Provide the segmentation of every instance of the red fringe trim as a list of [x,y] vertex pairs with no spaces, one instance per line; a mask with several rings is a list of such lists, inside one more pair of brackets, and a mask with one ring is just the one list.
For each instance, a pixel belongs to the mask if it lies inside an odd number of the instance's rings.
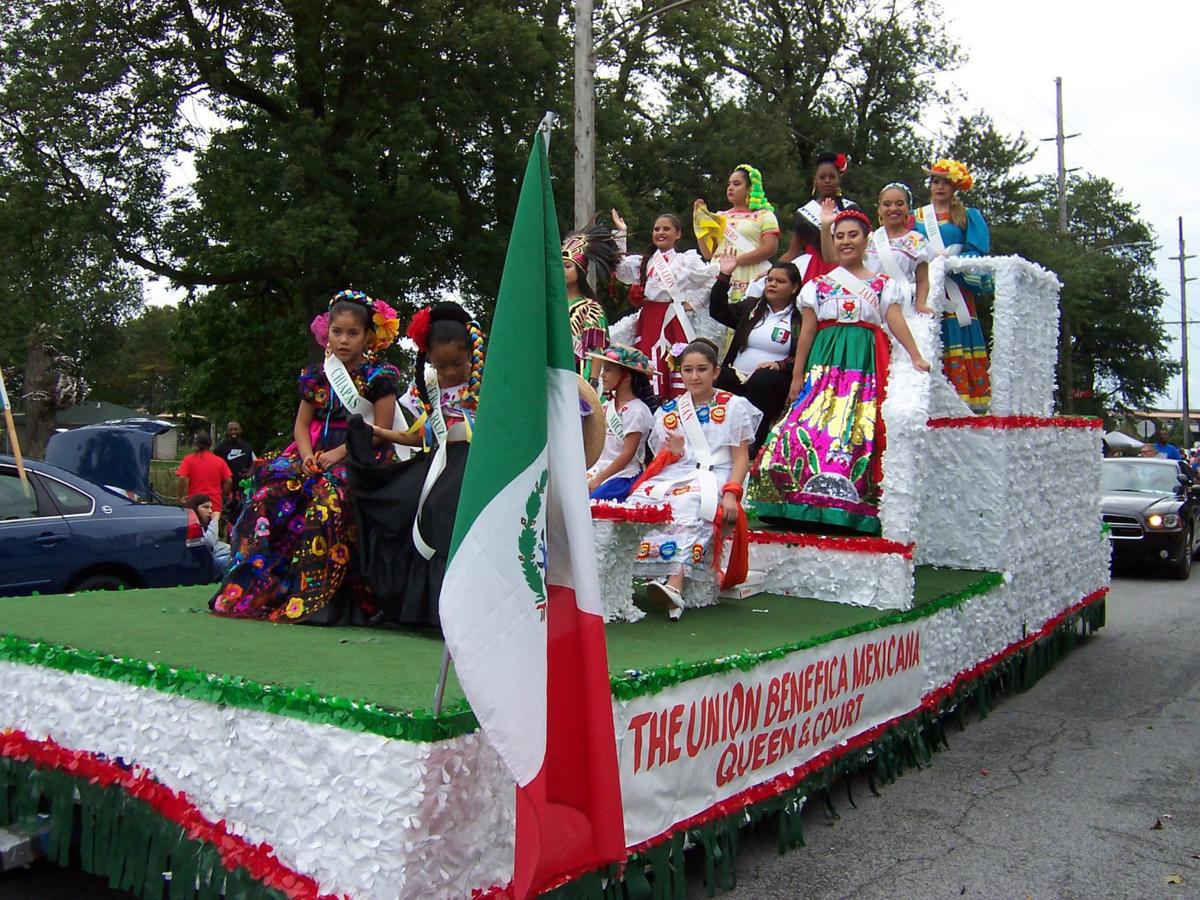
[[915,544],[904,544],[886,539],[871,537],[830,537],[806,534],[785,532],[751,531],[748,540],[753,544],[782,544],[799,547],[807,547],[848,552],[886,554],[897,554],[906,559],[912,560]]
[[591,517],[595,520],[640,524],[666,524],[672,521],[673,513],[669,504],[661,506],[632,506],[606,501],[591,501]]
[[1092,417],[1079,417],[995,416],[966,416],[928,419],[927,424],[928,428],[987,428],[1002,429],[1035,428],[1074,428],[1103,429],[1103,420]]
[[795,769],[752,787],[719,803],[692,817],[677,823],[665,832],[627,849],[630,855],[660,843],[680,831],[692,828],[729,816],[792,787],[847,753],[861,748],[875,741],[890,727],[923,711],[935,708],[961,684],[974,680],[1007,658],[1049,634],[1069,616],[1105,597],[1109,589],[1105,587],[1090,594],[1046,622],[1040,629],[972,667],[961,672],[945,686],[935,689],[923,697],[918,708],[873,727],[822,753]]
[[104,788],[116,788],[150,805],[159,815],[183,828],[190,839],[202,841],[216,848],[226,870],[245,869],[256,881],[295,900],[323,900],[336,896],[322,894],[316,881],[285,866],[274,854],[273,848],[266,843],[255,845],[228,831],[225,821],[209,822],[183,792],[177,793],[159,782],[144,768],[125,769],[93,753],[68,749],[49,739],[42,741],[30,739],[22,731],[0,732],[0,756],[23,762],[31,762],[39,768],[60,771]]

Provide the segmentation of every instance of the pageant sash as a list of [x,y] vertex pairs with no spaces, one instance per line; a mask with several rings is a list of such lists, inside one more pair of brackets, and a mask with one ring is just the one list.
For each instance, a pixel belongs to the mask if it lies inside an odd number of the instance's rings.
[[665,289],[670,299],[670,308],[663,322],[663,332],[656,343],[656,347],[660,345],[670,346],[665,336],[665,328],[673,318],[679,321],[688,343],[695,339],[695,333],[685,309],[680,286],[673,265],[678,266],[683,256],[677,253],[671,256],[656,249],[647,278],[653,274]]
[[739,253],[750,252],[758,248],[753,242],[735,229],[723,213],[713,213],[704,206],[693,213],[693,226],[697,239],[710,256],[714,254],[719,243],[719,237],[723,238],[726,245],[734,247]]
[[[942,256],[952,256],[961,254],[962,245],[946,245],[941,234],[935,208],[932,204],[921,209],[921,218],[925,225],[926,237],[935,253]],[[944,279],[946,295],[951,302],[951,307],[961,327],[966,328],[971,324],[971,315],[961,288],[947,273]]]
[[[867,284],[839,265],[827,275],[835,281],[848,292],[858,297],[861,302],[870,305],[876,310],[878,317],[881,321],[883,317],[882,304],[882,298]],[[859,320],[863,318],[860,311]]]
[[898,258],[884,227],[880,227],[873,234],[873,240],[874,248],[886,274],[898,284],[906,295],[906,299],[911,300],[913,296],[912,286],[900,266]]
[[435,371],[427,366],[423,375],[430,404],[429,423],[437,443],[429,465],[419,498],[417,512],[413,522],[412,533],[414,545],[422,557],[427,560],[432,559],[436,552],[435,548],[425,541],[420,531],[420,523],[426,501],[435,484],[446,467],[447,461],[448,430],[441,407],[441,392]]
[[821,205],[816,199],[812,199],[798,210],[798,214],[815,227],[820,229],[821,225],[820,214],[821,216]]
[[605,404],[605,413],[608,430],[623,441],[625,437],[625,430],[620,416],[616,408],[615,400]]
[[[374,406],[359,393],[344,363],[330,352],[324,359],[323,369],[331,388],[347,411],[352,415],[360,415],[368,425],[374,425]],[[406,460],[415,452],[414,448],[400,444],[392,444],[394,451],[399,459]],[[398,428],[405,421],[400,403],[396,401],[393,423],[393,428]]]
[[714,521],[718,509],[719,493],[714,468],[719,465],[725,464],[732,458],[727,448],[720,448],[725,451],[720,460],[714,455],[699,422],[690,393],[686,392],[677,397],[678,413],[685,436],[697,459],[696,466],[701,498],[700,518],[705,521]]

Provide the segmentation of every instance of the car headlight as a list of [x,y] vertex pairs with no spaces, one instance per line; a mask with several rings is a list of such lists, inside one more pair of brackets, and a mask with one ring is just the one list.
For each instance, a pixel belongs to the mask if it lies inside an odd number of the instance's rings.
[[1147,524],[1150,528],[1159,529],[1169,529],[1178,528],[1180,524],[1180,519],[1178,515],[1172,514],[1163,515],[1157,514],[1152,514],[1147,519]]

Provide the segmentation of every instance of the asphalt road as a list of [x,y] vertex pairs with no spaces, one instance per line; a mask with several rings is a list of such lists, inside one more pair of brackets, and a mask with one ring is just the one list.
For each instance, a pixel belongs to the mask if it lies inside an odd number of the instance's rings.
[[936,754],[931,768],[909,772],[874,798],[860,778],[851,782],[858,809],[849,808],[843,791],[833,791],[840,820],[828,821],[817,803],[805,810],[805,847],[779,857],[773,830],[746,836],[740,844],[736,898],[1064,898],[1200,898],[1200,576],[1186,583],[1146,577],[1115,578],[1107,607],[1107,626],[1065,658],[1028,692],[1003,700],[985,721],[972,720],[964,732],[948,726],[950,750]]
[[[730,898],[1065,898],[1200,898],[1200,575],[1185,583],[1153,578],[1117,578],[1109,598],[1107,627],[1062,660],[1034,689],[1001,702],[985,721],[972,721],[963,732],[947,728],[951,749],[938,752],[930,769],[909,772],[874,798],[861,778],[851,782],[858,809],[851,809],[839,789],[834,799],[841,818],[830,823],[815,804],[805,811],[807,847],[778,856],[773,829],[743,836],[738,862],[738,888]],[[105,889],[104,883],[46,865],[27,872],[0,875],[0,898],[12,900],[114,900],[123,896]],[[690,896],[706,896],[696,880]]]

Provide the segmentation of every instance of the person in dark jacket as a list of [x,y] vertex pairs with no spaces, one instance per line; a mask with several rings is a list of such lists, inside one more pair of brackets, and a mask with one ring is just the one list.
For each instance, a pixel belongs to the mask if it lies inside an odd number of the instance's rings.
[[786,405],[801,317],[796,301],[801,287],[801,274],[793,263],[776,263],[766,273],[762,296],[748,296],[732,305],[729,300],[730,274],[738,261],[730,255],[720,257],[720,272],[710,294],[709,311],[710,317],[735,330],[716,382],[718,388],[744,397],[764,414],[749,452],[752,460]]

